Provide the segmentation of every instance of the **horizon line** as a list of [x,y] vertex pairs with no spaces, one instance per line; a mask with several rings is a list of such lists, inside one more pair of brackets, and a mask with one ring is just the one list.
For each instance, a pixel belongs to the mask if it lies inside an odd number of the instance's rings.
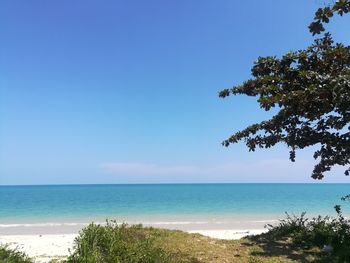
[[350,182],[325,182],[318,181],[314,182],[198,182],[180,183],[161,183],[163,182],[157,183],[73,183],[51,184],[0,184],[0,187],[13,186],[94,186],[121,185],[200,185],[219,184],[223,185],[236,184],[350,184]]

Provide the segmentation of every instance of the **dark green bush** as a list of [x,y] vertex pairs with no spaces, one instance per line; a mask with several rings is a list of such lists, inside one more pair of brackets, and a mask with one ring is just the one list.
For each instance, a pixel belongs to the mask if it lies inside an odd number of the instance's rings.
[[269,229],[269,233],[265,236],[271,239],[279,239],[289,237],[294,237],[295,240],[298,244],[300,235],[304,235],[307,231],[307,224],[308,220],[305,216],[305,212],[299,216],[286,214],[286,218],[281,220],[280,220],[279,224],[275,226],[271,225],[266,225]]
[[[333,220],[333,227],[335,234],[333,238],[331,243],[334,249],[334,253],[339,257],[339,262],[350,262],[350,220],[345,218],[341,212],[341,208],[338,204],[335,208],[336,212],[337,212],[338,218],[337,220]],[[348,195],[347,197],[344,198],[348,198]]]
[[305,213],[302,213],[301,216],[290,216],[288,213],[286,219],[280,220],[280,222],[277,226],[268,225],[269,231],[262,236],[270,240],[275,240],[291,238],[294,245],[302,247],[314,247],[316,246],[322,249],[326,246],[331,246],[333,255],[335,260],[342,263],[346,262],[350,262],[350,220],[346,219],[342,214],[340,206],[334,206],[337,213],[337,218],[323,217],[319,216],[310,220],[305,217]]
[[317,218],[313,218],[309,223],[308,228],[306,241],[310,244],[310,243],[314,245],[319,247],[323,247],[324,245],[331,244],[336,235],[336,231],[334,231],[333,224],[334,226],[333,222],[330,217],[324,217],[318,216]]
[[167,257],[163,250],[154,246],[153,237],[140,225],[131,225],[123,224],[119,225],[113,221],[108,221],[106,226],[97,225],[92,223],[81,231],[78,237],[76,238],[72,254],[68,258],[67,262],[102,263],[108,263],[113,262],[117,263],[121,262],[134,263],[146,263],[167,262]]
[[32,262],[29,257],[22,252],[19,251],[15,249],[10,249],[8,246],[4,245],[0,245],[0,262],[3,263],[32,263]]

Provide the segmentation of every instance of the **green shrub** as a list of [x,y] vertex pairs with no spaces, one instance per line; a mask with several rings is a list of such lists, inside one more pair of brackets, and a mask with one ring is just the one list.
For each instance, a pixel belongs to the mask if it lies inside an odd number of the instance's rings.
[[269,231],[262,236],[270,240],[275,240],[291,238],[294,245],[304,247],[314,247],[316,246],[322,249],[325,246],[331,246],[333,250],[332,252],[336,261],[343,263],[346,262],[350,263],[350,220],[346,219],[342,214],[340,206],[334,206],[337,213],[337,218],[323,217],[319,216],[310,220],[305,217],[305,212],[300,215],[302,216],[290,216],[287,212],[287,218],[279,221],[281,222],[277,226],[268,225]]
[[306,241],[310,244],[317,246],[321,248],[325,245],[330,244],[331,244],[336,235],[336,230],[335,232],[333,226],[335,222],[332,221],[330,217],[324,217],[318,216],[317,218],[313,218],[309,223],[308,228]]
[[15,249],[10,249],[8,246],[4,245],[0,245],[0,262],[3,263],[32,263],[32,262],[29,257],[22,252],[19,251]]
[[75,240],[72,254],[68,257],[67,262],[102,263],[106,262],[107,263],[113,262],[117,263],[121,262],[136,263],[146,263],[167,262],[167,257],[163,250],[154,246],[154,238],[140,225],[131,225],[123,224],[119,225],[114,221],[108,221],[106,226],[97,225],[92,223],[81,231],[79,235]]
[[[334,249],[334,253],[339,257],[339,262],[350,262],[350,220],[345,218],[342,213],[341,211],[341,207],[338,205],[334,207],[336,211],[338,216],[337,220],[333,220],[333,227],[335,234],[331,242],[331,246],[332,245]],[[348,198],[348,195],[347,197],[344,198]]]
[[308,220],[305,216],[306,212],[302,212],[301,216],[291,215],[287,213],[286,214],[286,218],[279,221],[279,224],[275,226],[271,225],[267,225],[268,229],[269,227],[269,232],[264,236],[272,240],[274,239],[278,239],[290,237],[293,237],[296,242],[299,243],[300,236],[305,234],[307,231],[307,226]]

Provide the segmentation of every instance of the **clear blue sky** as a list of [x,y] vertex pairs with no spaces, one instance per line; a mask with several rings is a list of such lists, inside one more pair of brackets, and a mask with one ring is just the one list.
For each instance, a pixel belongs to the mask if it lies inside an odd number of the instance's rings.
[[[270,116],[258,108],[255,100],[243,97],[220,99],[216,96],[219,90],[238,84],[250,77],[250,69],[257,56],[277,55],[306,46],[313,40],[307,29],[315,10],[324,2],[315,0],[273,1],[181,1],[137,1],[41,0],[29,1],[3,0],[0,4],[0,173],[0,184],[109,183],[210,182],[309,182],[313,162],[311,150],[300,152],[294,165],[288,162],[288,150],[283,146],[250,154],[242,143],[226,149],[220,145],[221,141],[239,129]],[[349,17],[342,20],[335,19],[330,26],[337,40],[349,43]],[[325,181],[349,181],[340,169]]]

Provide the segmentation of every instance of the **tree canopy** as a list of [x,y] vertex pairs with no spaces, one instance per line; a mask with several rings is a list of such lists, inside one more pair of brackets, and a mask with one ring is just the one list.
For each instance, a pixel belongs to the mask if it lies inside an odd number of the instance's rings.
[[345,175],[349,175],[350,169],[350,46],[340,43],[335,43],[330,33],[325,31],[324,24],[328,23],[331,17],[335,14],[342,15],[350,12],[350,0],[338,0],[333,4],[317,10],[314,20],[309,26],[310,32],[314,35],[321,35],[308,48],[288,53],[279,58],[275,56],[259,57],[251,69],[252,77],[240,85],[219,92],[219,96],[224,98],[230,95],[243,94],[249,96],[257,97],[261,108],[267,111],[275,107],[279,111],[271,119],[249,126],[241,131],[237,132],[222,142],[225,147],[243,140],[251,152],[257,148],[269,148],[279,143],[285,143],[290,149],[290,160],[294,162],[297,149],[302,149],[314,145],[318,147],[313,156],[317,161],[312,173],[312,179],[322,179],[325,173],[335,165],[345,166]]

